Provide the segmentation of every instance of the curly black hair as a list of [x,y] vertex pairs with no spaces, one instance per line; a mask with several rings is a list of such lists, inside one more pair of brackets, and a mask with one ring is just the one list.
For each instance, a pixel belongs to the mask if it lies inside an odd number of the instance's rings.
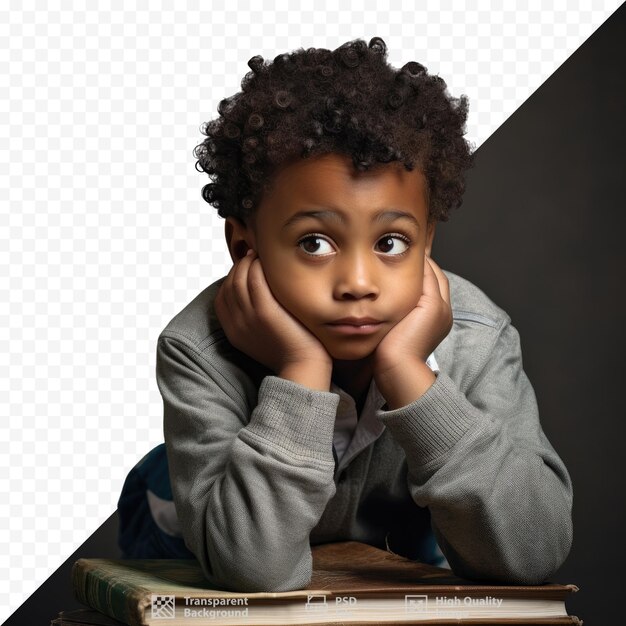
[[450,209],[460,206],[465,187],[464,173],[474,162],[470,144],[463,138],[468,109],[467,97],[454,98],[448,95],[445,81],[437,75],[428,75],[426,67],[412,60],[398,70],[387,63],[387,46],[380,37],[373,37],[367,45],[362,38],[347,42],[333,51],[320,48],[299,49],[278,55],[271,63],[256,55],[247,62],[251,69],[241,81],[242,91],[220,101],[218,107],[219,117],[202,125],[200,130],[207,138],[193,149],[197,170],[207,173],[212,181],[202,188],[202,198],[217,209],[221,217],[233,216],[244,219],[253,213],[277,168],[295,159],[333,152],[351,156],[355,169],[364,170],[377,163],[400,161],[408,171],[418,166],[426,177],[430,221],[448,221]]

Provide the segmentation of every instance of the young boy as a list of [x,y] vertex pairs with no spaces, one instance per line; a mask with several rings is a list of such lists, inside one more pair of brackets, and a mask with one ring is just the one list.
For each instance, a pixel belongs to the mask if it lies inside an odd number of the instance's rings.
[[534,392],[523,370],[519,338],[509,316],[468,280],[440,269],[431,256],[435,225],[460,204],[471,153],[463,137],[468,101],[447,96],[445,83],[414,61],[397,70],[388,65],[383,40],[350,41],[336,50],[301,49],[267,63],[253,56],[241,92],[219,104],[220,117],[206,125],[207,138],[195,151],[201,169],[213,177],[202,193],[225,220],[225,235],[234,265],[227,276],[210,285],[169,322],[157,341],[157,380],[164,403],[165,445],[154,450],[129,475],[120,500],[120,545],[129,557],[196,556],[212,585],[239,591],[283,591],[305,587],[311,575],[311,544],[354,539],[431,563],[449,564],[456,574],[475,580],[528,584],[540,583],[554,573],[566,558],[572,541],[572,485],[566,468],[541,430]]

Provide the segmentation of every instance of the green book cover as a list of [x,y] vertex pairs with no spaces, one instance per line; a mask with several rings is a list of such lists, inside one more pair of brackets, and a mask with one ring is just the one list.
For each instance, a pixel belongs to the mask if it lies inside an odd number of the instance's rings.
[[[131,626],[142,626],[146,625],[145,614],[150,614],[153,606],[153,596],[175,596],[176,600],[181,600],[186,597],[201,598],[223,597],[228,598],[306,598],[310,591],[303,590],[276,593],[271,592],[242,593],[213,589],[206,579],[197,560],[189,559],[78,559],[72,569],[72,583],[75,595],[79,601]],[[163,616],[168,612],[164,609]]]

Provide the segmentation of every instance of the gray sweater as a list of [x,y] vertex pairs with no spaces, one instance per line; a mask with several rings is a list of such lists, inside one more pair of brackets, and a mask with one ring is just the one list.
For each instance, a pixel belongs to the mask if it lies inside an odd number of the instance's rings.
[[157,383],[164,402],[164,431],[174,502],[186,544],[196,556],[211,584],[238,591],[284,591],[306,587],[311,575],[311,544],[353,539],[417,559],[419,544],[431,529],[455,574],[474,580],[536,585],[551,576],[566,559],[572,543],[572,486],[568,471],[541,429],[535,395],[523,368],[519,337],[508,315],[472,283],[448,271],[454,323],[451,331],[434,352],[440,370],[428,392],[407,406],[388,411],[383,397],[376,415],[385,427],[378,438],[354,458],[341,474],[336,475],[332,447],[335,416],[340,395],[316,390],[280,378],[229,344],[213,310],[213,299],[222,278],[205,289],[170,321],[157,340]]

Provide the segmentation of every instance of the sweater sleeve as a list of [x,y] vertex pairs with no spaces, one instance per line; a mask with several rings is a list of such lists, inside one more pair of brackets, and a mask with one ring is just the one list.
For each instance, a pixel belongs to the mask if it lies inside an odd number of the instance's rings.
[[330,392],[316,391],[275,376],[266,376],[260,385],[257,405],[250,411],[240,390],[230,383],[227,374],[214,368],[193,346],[169,337],[160,337],[157,350],[157,381],[164,405],[164,430],[173,497],[186,545],[198,559],[208,580],[217,587],[238,591],[286,591],[305,587],[310,581],[312,564],[309,536],[336,490],[333,478],[334,464],[332,445],[334,422],[339,396]]
[[470,579],[517,584],[539,584],[552,575],[567,558],[572,542],[572,484],[566,468],[541,429],[535,394],[523,369],[519,335],[506,316],[486,364],[465,395],[444,371],[437,373],[435,382],[420,398],[408,405],[391,411],[379,411],[378,415],[404,450],[407,458],[409,490],[416,504],[430,509],[433,531],[444,554],[456,574]]

